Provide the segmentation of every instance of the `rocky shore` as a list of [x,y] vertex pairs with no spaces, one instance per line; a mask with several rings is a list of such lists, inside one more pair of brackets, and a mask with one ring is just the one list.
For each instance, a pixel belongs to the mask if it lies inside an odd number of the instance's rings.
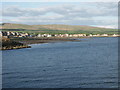
[[18,49],[25,48],[29,48],[32,47],[25,44],[11,40],[10,39],[2,38],[1,43],[0,41],[1,45],[0,50],[5,50]]
[[4,47],[0,48],[0,50],[7,50],[16,49],[27,48],[31,48],[31,46],[17,46],[11,47],[13,46],[9,47]]
[[2,40],[1,44],[2,42],[0,50],[6,50],[17,49],[26,48],[30,48],[32,47],[28,45],[31,44],[47,43],[59,42],[70,41],[81,41],[73,38],[49,38],[45,37],[43,38],[14,38],[8,39],[2,38]]
[[13,38],[12,40],[16,41],[17,42],[18,41],[24,44],[28,45],[29,44],[33,44],[46,43],[60,42],[69,41],[81,41],[73,38],[63,38],[49,37],[50,38],[45,37],[43,38]]

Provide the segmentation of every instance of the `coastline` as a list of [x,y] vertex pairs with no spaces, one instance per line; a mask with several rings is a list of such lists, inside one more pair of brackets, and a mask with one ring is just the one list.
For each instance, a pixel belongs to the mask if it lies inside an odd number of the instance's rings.
[[84,36],[82,37],[40,37],[26,38],[10,38],[13,40],[17,42],[19,42],[27,45],[30,44],[36,44],[49,43],[55,42],[66,41],[82,41],[77,39],[80,38],[78,39],[83,38],[88,38],[101,37],[120,37],[118,36]]
[[[80,40],[76,40],[79,38],[69,37],[51,37],[47,38],[49,37],[46,37],[42,38],[12,38],[6,42],[5,41],[6,45],[3,45],[4,43],[4,41],[2,41],[2,47],[1,46],[0,50],[7,50],[18,49],[27,48],[31,48],[30,44],[31,45],[32,44],[37,44],[50,43],[61,42],[70,41],[74,42],[72,41],[82,41]],[[93,36],[89,37],[91,36],[88,36],[84,37],[78,37],[81,38],[86,38],[101,37],[114,37],[112,36]],[[10,46],[6,46],[9,45],[12,40],[12,44]],[[13,45],[16,43],[17,43],[17,45]]]
[[9,50],[18,49],[27,48],[31,48],[31,46],[17,46],[13,47],[2,47],[0,50]]
[[2,38],[0,43],[1,45],[0,50],[8,50],[17,49],[26,48],[30,48],[32,46],[29,46],[26,44],[21,43],[17,41],[12,40],[7,38]]
[[19,39],[21,38],[15,38],[11,40],[13,40],[17,42],[17,41],[24,44],[28,45],[29,44],[38,44],[41,43],[39,44],[46,43],[50,43],[64,41],[62,42],[67,41],[81,41],[76,39],[77,38],[63,38],[51,37],[49,38],[45,37],[43,38],[25,38],[21,39],[23,38]]
[[71,38],[73,39],[69,38],[11,38],[11,39],[6,41],[2,41],[2,48],[1,46],[0,50],[7,50],[18,49],[27,48],[31,48],[30,44],[37,44],[50,43],[58,42],[63,41],[63,42],[66,41],[81,41],[76,39]]

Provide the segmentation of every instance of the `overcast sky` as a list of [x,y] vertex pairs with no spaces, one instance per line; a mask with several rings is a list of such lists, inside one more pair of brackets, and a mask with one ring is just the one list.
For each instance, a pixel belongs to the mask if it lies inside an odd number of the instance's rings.
[[60,24],[77,25],[84,25],[95,26],[111,28],[117,28],[118,20],[118,3],[116,2],[3,2],[2,5],[2,20],[0,20],[0,22],[7,23],[12,23],[29,24],[37,25],[40,24]]

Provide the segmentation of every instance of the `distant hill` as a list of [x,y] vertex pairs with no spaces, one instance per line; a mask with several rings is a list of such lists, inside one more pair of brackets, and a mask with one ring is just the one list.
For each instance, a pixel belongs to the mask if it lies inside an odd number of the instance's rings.
[[19,31],[30,32],[43,33],[47,32],[45,33],[117,33],[117,29],[112,29],[102,28],[89,26],[81,25],[67,25],[57,24],[43,25],[31,25],[19,24],[7,23],[3,23],[0,25],[0,29],[4,30],[15,31]]

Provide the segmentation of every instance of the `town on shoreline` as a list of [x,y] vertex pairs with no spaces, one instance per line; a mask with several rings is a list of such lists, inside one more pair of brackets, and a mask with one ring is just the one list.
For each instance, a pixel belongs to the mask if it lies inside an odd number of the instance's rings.
[[119,37],[120,35],[118,34],[66,34],[68,33],[62,34],[35,34],[33,35],[29,33],[20,32],[16,32],[4,31],[0,31],[0,37],[8,38],[17,37],[21,38],[22,37],[28,37],[26,38],[35,37],[37,38],[42,37],[60,37],[58,38],[62,37],[60,38],[64,37],[71,38],[74,37],[72,38],[86,37]]
[[17,49],[26,48],[30,48],[32,47],[28,45],[30,44],[45,43],[53,42],[62,41],[81,41],[76,39],[77,38],[82,38],[97,37],[119,37],[120,35],[118,34],[66,34],[68,33],[64,34],[34,34],[34,35],[29,33],[19,32],[2,31],[0,31],[0,32],[0,36],[2,45],[1,46],[3,47],[0,47],[0,50],[6,50]]

